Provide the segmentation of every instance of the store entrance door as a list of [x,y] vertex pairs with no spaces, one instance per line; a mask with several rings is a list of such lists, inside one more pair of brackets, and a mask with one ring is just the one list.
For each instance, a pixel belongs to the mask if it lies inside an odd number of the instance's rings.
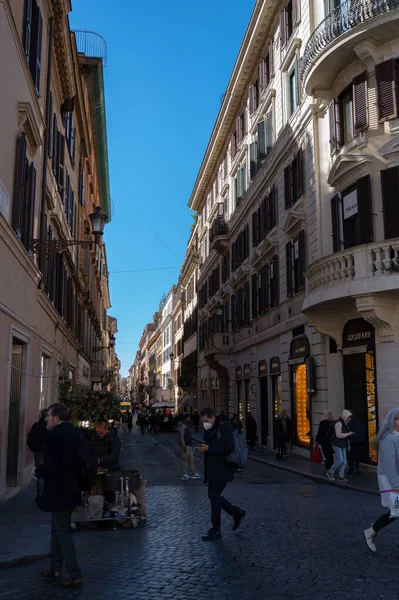
[[261,413],[261,444],[267,446],[269,431],[269,409],[267,387],[267,377],[259,377],[260,389]]

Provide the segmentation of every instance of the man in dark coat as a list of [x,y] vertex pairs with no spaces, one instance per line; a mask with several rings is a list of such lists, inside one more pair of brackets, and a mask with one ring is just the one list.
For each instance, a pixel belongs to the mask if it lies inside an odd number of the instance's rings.
[[[75,547],[70,526],[70,513],[81,501],[79,482],[79,448],[81,444],[80,432],[69,422],[69,414],[65,404],[57,403],[49,406],[46,420],[48,433],[44,455],[44,463],[36,469],[36,478],[44,478],[44,492],[38,503],[40,509],[51,512],[51,538],[50,569],[41,573],[43,577],[57,579],[64,587],[81,587],[83,583],[80,568],[77,563]],[[64,560],[68,575],[66,580],[61,579],[62,567]]]
[[360,466],[361,452],[366,440],[366,429],[364,423],[359,418],[352,416],[348,426],[349,431],[354,432],[349,441],[349,446],[347,456],[349,468],[348,473],[352,473],[354,472],[358,475],[360,475]]
[[93,441],[93,446],[97,455],[99,465],[111,471],[120,470],[120,457],[121,443],[119,435],[113,435],[110,431],[107,422],[100,422],[95,428],[95,433]]
[[197,410],[195,410],[194,415],[193,413],[192,419],[194,426],[196,432],[198,433],[199,427],[200,416]]
[[[36,468],[43,464],[44,456],[44,450],[48,431],[46,423],[47,409],[44,409],[41,414],[41,418],[37,422],[33,424],[27,438],[27,444],[30,450],[34,455],[35,466]],[[36,483],[37,489],[37,495],[35,501],[38,502],[43,493],[43,478],[38,478]]]
[[248,412],[246,419],[246,436],[248,441],[248,445],[252,448],[254,448],[257,440],[257,424],[255,418],[253,417],[251,412]]
[[233,530],[237,529],[246,513],[241,509],[231,504],[221,495],[228,482],[234,481],[234,467],[226,460],[226,456],[234,450],[234,441],[232,428],[228,422],[218,420],[212,408],[205,408],[200,412],[205,432],[204,437],[205,444],[199,447],[199,451],[204,454],[205,476],[204,480],[208,485],[208,494],[211,504],[211,518],[212,526],[207,535],[201,537],[203,541],[221,539],[221,513],[222,509],[234,518]]

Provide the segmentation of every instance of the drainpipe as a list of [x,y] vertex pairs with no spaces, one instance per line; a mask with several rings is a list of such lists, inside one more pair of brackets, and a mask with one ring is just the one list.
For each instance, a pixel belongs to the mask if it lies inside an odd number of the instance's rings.
[[[43,158],[42,183],[42,187],[40,221],[40,239],[45,239],[47,234],[46,229],[45,211],[46,205],[46,188],[47,176],[48,154],[48,145],[49,125],[52,115],[49,115],[50,105],[51,74],[52,70],[52,55],[53,45],[54,23],[54,17],[52,16],[49,21],[49,33],[48,54],[47,69],[46,92],[46,127],[44,131],[43,142],[43,147],[44,151]],[[39,256],[39,267],[42,273],[41,281],[39,285],[42,285],[43,277],[43,273],[45,262],[45,256],[42,252]]]

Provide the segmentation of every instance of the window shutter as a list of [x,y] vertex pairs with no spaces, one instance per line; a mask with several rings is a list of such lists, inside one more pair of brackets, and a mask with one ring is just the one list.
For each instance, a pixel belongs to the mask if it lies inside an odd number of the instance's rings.
[[395,70],[395,59],[391,59],[376,65],[375,70],[376,79],[379,117],[380,121],[390,120],[397,117],[397,98]]
[[24,26],[24,50],[27,60],[29,60],[30,52],[31,39],[32,21],[32,0],[25,0]]
[[281,46],[283,47],[286,43],[286,12],[284,8],[280,16],[280,36]]
[[296,0],[292,0],[292,22],[294,27],[297,22],[297,13],[298,13],[297,9],[297,5]]
[[231,314],[232,328],[233,332],[236,329],[237,325],[237,300],[235,295],[234,295],[232,296],[231,297]]
[[79,183],[80,191],[80,204],[83,206],[85,203],[85,172],[84,168],[81,168],[80,175],[80,185]]
[[27,170],[26,149],[27,145],[26,140],[26,134],[22,132],[17,141],[16,159],[15,178],[14,187],[13,208],[12,225],[15,232],[20,239],[22,238],[22,232],[25,208],[26,188]]
[[330,103],[328,108],[329,112],[330,141],[329,139],[330,147],[330,154],[333,155],[336,153],[337,147],[336,133],[335,122],[335,117],[336,103],[334,98]]
[[270,152],[273,146],[274,142],[274,136],[273,115],[273,111],[271,110],[266,116],[266,153]]
[[265,310],[269,310],[271,307],[271,284],[270,269],[270,265],[271,264],[267,263],[264,268],[265,276]]
[[299,262],[299,271],[298,278],[299,290],[303,290],[305,287],[305,279],[306,259],[305,236],[305,231],[301,230],[299,234],[298,240]]
[[62,202],[64,203],[64,197],[65,175],[65,137],[60,133],[58,133],[59,142],[58,143],[59,160],[58,163],[58,187],[61,197]]
[[56,115],[54,113],[53,122],[53,143],[52,162],[53,160],[52,166],[53,172],[56,177],[57,180],[58,176],[58,144],[59,142],[58,127]]
[[35,82],[35,87],[38,94],[40,94],[41,65],[42,51],[42,43],[43,23],[43,19],[39,10],[38,11],[38,31],[37,36],[36,59]]
[[288,242],[286,245],[286,265],[287,287],[287,297],[292,297],[293,293],[292,280],[292,271],[293,267],[292,254],[292,242]]
[[70,135],[70,151],[72,163],[74,163],[75,157],[75,140],[76,132],[74,124],[74,113],[71,113],[71,123],[70,128],[71,126]]
[[247,185],[246,165],[246,163],[244,163],[240,170],[241,172],[241,182],[242,196],[246,193]]
[[368,128],[368,96],[367,92],[368,88],[367,81],[367,72],[363,72],[353,80],[353,104],[354,126],[354,132],[358,133]]
[[272,263],[273,275],[273,280],[274,284],[273,289],[273,296],[272,300],[273,302],[273,306],[277,306],[279,303],[279,259],[278,255],[274,255]]
[[70,195],[70,226],[72,237],[74,236],[75,230],[75,212],[74,195],[73,191],[71,188]]
[[31,255],[33,253],[34,222],[35,210],[36,181],[36,171],[35,167],[32,162],[29,169],[28,194],[25,221],[25,239],[23,240],[25,247]]
[[242,140],[242,131],[241,120],[241,116],[240,116],[236,118],[236,143],[237,147],[239,146]]
[[48,157],[51,158],[52,156],[53,139],[52,138],[53,108],[53,96],[51,90],[50,92],[49,99],[49,103],[47,119],[47,147]]
[[277,219],[277,201],[276,188],[274,184],[271,191],[268,196],[267,200],[268,208],[267,206],[268,218],[268,230],[271,230],[276,225]]
[[370,175],[367,175],[356,182],[357,192],[358,216],[358,222],[360,238],[360,244],[367,244],[373,242],[373,218],[372,209],[371,186],[371,180]]
[[342,118],[341,109],[339,103],[335,103],[335,129],[336,149],[339,150],[344,144],[342,130]]
[[258,145],[256,139],[250,146],[250,175],[251,181],[257,175],[258,169]]
[[253,85],[251,85],[249,89],[249,109],[251,115],[254,112],[255,108],[255,86]]
[[341,241],[340,222],[340,218],[341,202],[339,194],[335,194],[331,200],[331,211],[332,229],[333,249],[333,253],[341,251]]
[[259,89],[261,93],[265,88],[265,62],[263,59],[260,64],[258,66],[258,75]]
[[297,191],[298,197],[301,196],[304,190],[304,181],[303,172],[304,168],[303,161],[303,150],[299,149],[296,156],[297,160],[296,162],[297,168],[296,176],[297,178]]
[[266,140],[266,121],[263,121],[258,124],[258,151],[259,161],[261,161],[265,158],[267,153]]
[[253,247],[257,246],[258,244],[258,216],[257,211],[255,211],[252,216],[252,231]]
[[273,77],[274,75],[274,61],[273,44],[273,40],[271,40],[269,44],[269,50],[268,54],[269,60],[269,71],[270,77]]
[[291,183],[292,173],[291,164],[284,169],[284,186],[285,204],[285,208],[288,209],[292,204],[292,188]]
[[385,239],[399,238],[399,167],[395,166],[381,171],[381,180],[382,196],[384,225],[384,235]]

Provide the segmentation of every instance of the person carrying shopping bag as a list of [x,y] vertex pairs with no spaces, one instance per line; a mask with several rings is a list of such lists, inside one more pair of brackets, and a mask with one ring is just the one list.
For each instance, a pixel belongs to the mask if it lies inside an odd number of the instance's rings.
[[382,515],[372,524],[370,528],[364,530],[364,535],[366,543],[369,549],[376,553],[375,537],[380,530],[393,522],[399,515],[399,408],[393,408],[387,415],[376,437],[374,444],[378,452],[378,463],[377,474],[379,487],[381,495],[381,504],[390,510]]

